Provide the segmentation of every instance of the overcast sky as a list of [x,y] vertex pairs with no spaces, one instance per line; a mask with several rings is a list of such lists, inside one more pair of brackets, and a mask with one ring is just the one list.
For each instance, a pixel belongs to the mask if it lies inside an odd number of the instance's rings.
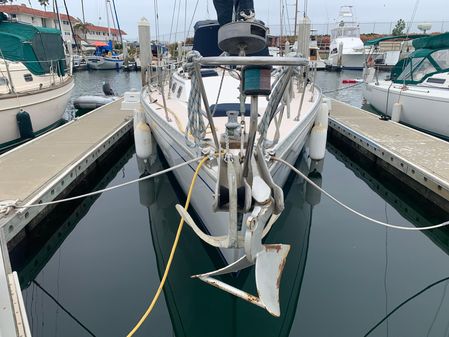
[[[120,0],[115,0],[119,17],[121,28],[127,32],[129,40],[137,38],[137,24],[141,17],[145,16],[150,22],[152,27],[151,34],[155,39],[155,2],[158,2],[159,22],[159,29],[163,39],[167,40],[170,33],[174,3],[181,4],[181,12],[178,20],[176,11],[174,27],[178,21],[178,40],[179,40],[186,24],[192,36],[192,29],[190,25],[197,1],[198,7],[193,22],[202,19],[215,19],[216,16],[212,0]],[[332,23],[338,15],[340,5],[353,5],[356,16],[359,22],[365,23],[382,22],[395,22],[401,18],[407,22],[411,20],[414,8],[417,0],[376,0],[372,1],[360,0],[347,0],[342,2],[333,0],[309,0],[308,7],[308,15],[314,25],[323,24],[328,22]],[[431,31],[449,30],[449,19],[448,0],[418,0],[418,8],[414,22],[418,23],[430,21],[436,22],[447,21],[444,25],[435,23]],[[273,27],[273,31],[278,29],[280,18],[280,0],[255,0],[256,13],[257,17]],[[105,0],[84,0],[85,6],[86,20],[91,23],[106,26]],[[81,17],[81,0],[66,0],[71,16]],[[283,0],[284,7],[293,24],[295,0]],[[368,29],[366,25],[362,25],[362,32],[365,28],[369,30],[390,30],[389,25],[379,24]],[[30,0],[33,7],[39,8],[37,0]],[[302,12],[304,8],[304,0],[299,0],[299,6]],[[63,0],[58,0],[60,10],[64,10]],[[187,19],[185,19],[185,1],[187,1]],[[28,0],[22,0],[15,3],[28,3]]]

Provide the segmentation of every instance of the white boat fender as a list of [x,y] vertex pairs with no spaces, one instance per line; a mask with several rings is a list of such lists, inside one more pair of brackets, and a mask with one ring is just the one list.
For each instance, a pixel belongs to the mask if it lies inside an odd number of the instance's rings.
[[392,110],[391,120],[395,122],[400,122],[401,118],[402,108],[402,104],[400,103],[394,103]]
[[328,104],[324,102],[321,105],[316,117],[315,122],[315,124],[320,124],[327,128],[328,127],[329,109]]
[[309,154],[311,159],[316,160],[320,160],[324,158],[325,154],[327,138],[327,127],[319,123],[318,123],[312,128],[311,132],[309,146]]
[[149,158],[152,154],[152,138],[151,131],[149,125],[145,121],[144,116],[142,119],[143,112],[135,111],[134,118],[134,137],[136,153],[139,158],[145,159]]

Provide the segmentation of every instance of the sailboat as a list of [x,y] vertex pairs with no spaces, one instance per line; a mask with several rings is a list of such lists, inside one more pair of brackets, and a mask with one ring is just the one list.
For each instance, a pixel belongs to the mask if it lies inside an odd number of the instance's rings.
[[393,68],[389,80],[380,80],[374,68],[367,69],[365,73],[365,85],[363,93],[367,101],[376,109],[382,113],[391,117],[394,121],[403,123],[438,136],[449,138],[449,32],[444,34],[414,39],[412,43],[415,51],[399,61]]
[[[272,230],[266,240],[291,244],[291,257],[286,265],[283,273],[282,286],[285,291],[281,293],[282,318],[275,318],[256,308],[225,293],[204,287],[189,276],[200,271],[215,268],[221,257],[215,249],[202,244],[192,231],[187,231],[183,234],[176,257],[176,268],[172,270],[164,291],[164,295],[175,336],[195,337],[205,335],[205,331],[214,331],[213,336],[269,336],[286,337],[290,335],[293,322],[296,316],[307,261],[309,241],[314,206],[318,204],[320,199],[319,192],[299,177],[290,176],[285,190],[286,196],[285,202],[289,210],[279,219],[280,225]],[[174,205],[179,202],[180,187],[174,177],[165,175],[149,180],[139,181],[139,192],[141,204],[147,207],[153,245],[160,276],[165,268],[176,228],[177,214],[172,211]],[[250,290],[255,279],[249,270],[243,270],[236,276],[228,275],[226,281],[244,289]],[[140,164],[147,175],[164,169],[164,160],[157,155],[145,164]],[[296,166],[307,173],[311,164],[304,151]],[[248,325],[248,320],[259,324]]]
[[[263,244],[262,240],[267,234],[284,208],[283,187],[290,172],[289,168],[277,161],[269,160],[272,155],[291,163],[295,162],[308,139],[317,117],[327,105],[323,103],[320,89],[308,80],[304,80],[303,71],[308,67],[308,60],[300,57],[268,57],[267,38],[267,29],[261,22],[235,21],[221,27],[215,21],[205,21],[196,23],[193,51],[188,54],[185,65],[169,74],[169,81],[163,83],[160,79],[158,88],[148,85],[142,90],[140,101],[145,121],[149,126],[169,165],[173,166],[190,161],[202,154],[210,158],[199,172],[199,178],[193,190],[191,203],[200,218],[198,223],[191,217],[187,209],[178,204],[176,208],[182,218],[204,242],[218,249],[227,266],[218,270],[197,275],[198,279],[261,307],[275,316],[280,316],[279,295],[279,284],[282,272],[290,247],[286,244]],[[217,276],[236,272],[254,265],[258,297],[242,291],[219,280]],[[174,173],[184,193],[188,193],[195,167],[191,164],[177,169]],[[222,56],[223,52],[240,56]]]
[[0,150],[3,151],[35,137],[62,124],[62,118],[74,87],[71,67],[71,63],[65,52],[64,44],[59,30],[34,26],[10,21],[0,12]]
[[107,22],[108,28],[108,43],[99,42],[95,45],[96,49],[94,55],[88,56],[87,59],[87,65],[89,69],[100,70],[111,70],[115,69],[118,70],[123,67],[124,62],[123,55],[119,55],[114,52],[113,47],[113,43],[111,31],[109,14],[112,10],[110,0],[105,0]]

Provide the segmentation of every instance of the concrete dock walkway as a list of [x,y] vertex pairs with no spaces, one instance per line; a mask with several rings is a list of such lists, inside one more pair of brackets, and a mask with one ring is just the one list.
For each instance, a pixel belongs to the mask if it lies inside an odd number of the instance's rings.
[[340,136],[351,142],[353,147],[383,162],[383,167],[389,166],[401,172],[410,179],[404,179],[415,182],[410,186],[446,211],[449,211],[449,142],[440,139],[395,122],[381,120],[377,115],[341,102],[333,100],[329,124],[331,132]]
[[[96,161],[106,157],[124,137],[132,132],[133,104],[138,104],[139,93],[131,93],[133,103],[122,109],[122,99],[97,109],[86,115],[68,123],[61,127],[0,156],[0,202],[16,201],[21,206],[52,201],[70,192],[79,180],[83,178]],[[18,235],[33,220],[38,221],[53,207],[44,206],[32,208],[10,208],[8,213],[4,207],[0,211],[0,336],[30,336],[29,328],[17,276],[11,269],[7,245],[21,236]]]

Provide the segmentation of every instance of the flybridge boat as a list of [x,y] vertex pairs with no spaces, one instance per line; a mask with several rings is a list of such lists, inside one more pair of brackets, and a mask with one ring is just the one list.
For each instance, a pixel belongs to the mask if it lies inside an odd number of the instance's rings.
[[[183,67],[171,72],[166,83],[160,82],[157,88],[149,85],[141,91],[141,103],[145,118],[170,167],[181,164],[203,155],[210,158],[199,172],[199,178],[193,190],[191,202],[201,221],[198,225],[183,207],[178,205],[177,210],[185,221],[203,241],[217,248],[228,265],[219,270],[195,276],[203,281],[266,309],[274,316],[280,316],[279,297],[279,284],[281,275],[290,246],[285,244],[262,244],[262,240],[269,231],[284,208],[284,201],[282,188],[290,172],[289,168],[277,161],[269,160],[273,155],[292,164],[296,161],[307,140],[318,115],[328,106],[322,102],[321,90],[303,76],[309,61],[298,57],[270,57],[266,46],[267,29],[262,23],[241,21],[229,23],[220,28],[217,22],[206,21],[195,24],[194,46]],[[258,298],[220,281],[216,276],[239,271],[255,264]],[[196,165],[191,164],[173,171],[183,191],[187,194]]]
[[3,15],[0,22],[0,151],[6,150],[62,124],[62,117],[74,87],[74,83],[71,72],[69,58],[65,53],[64,44],[59,30],[31,26],[31,25],[7,21]]
[[365,83],[364,96],[371,105],[382,113],[389,116],[394,120],[449,139],[449,33],[415,39],[412,42],[415,51],[397,63],[392,70],[389,80],[378,80],[375,68],[369,68],[365,74]]
[[364,45],[360,37],[360,31],[358,23],[355,20],[352,9],[352,6],[341,6],[338,21],[335,28],[331,29],[330,53],[327,62],[327,67],[334,69],[343,69],[362,70],[365,62],[365,50]]

